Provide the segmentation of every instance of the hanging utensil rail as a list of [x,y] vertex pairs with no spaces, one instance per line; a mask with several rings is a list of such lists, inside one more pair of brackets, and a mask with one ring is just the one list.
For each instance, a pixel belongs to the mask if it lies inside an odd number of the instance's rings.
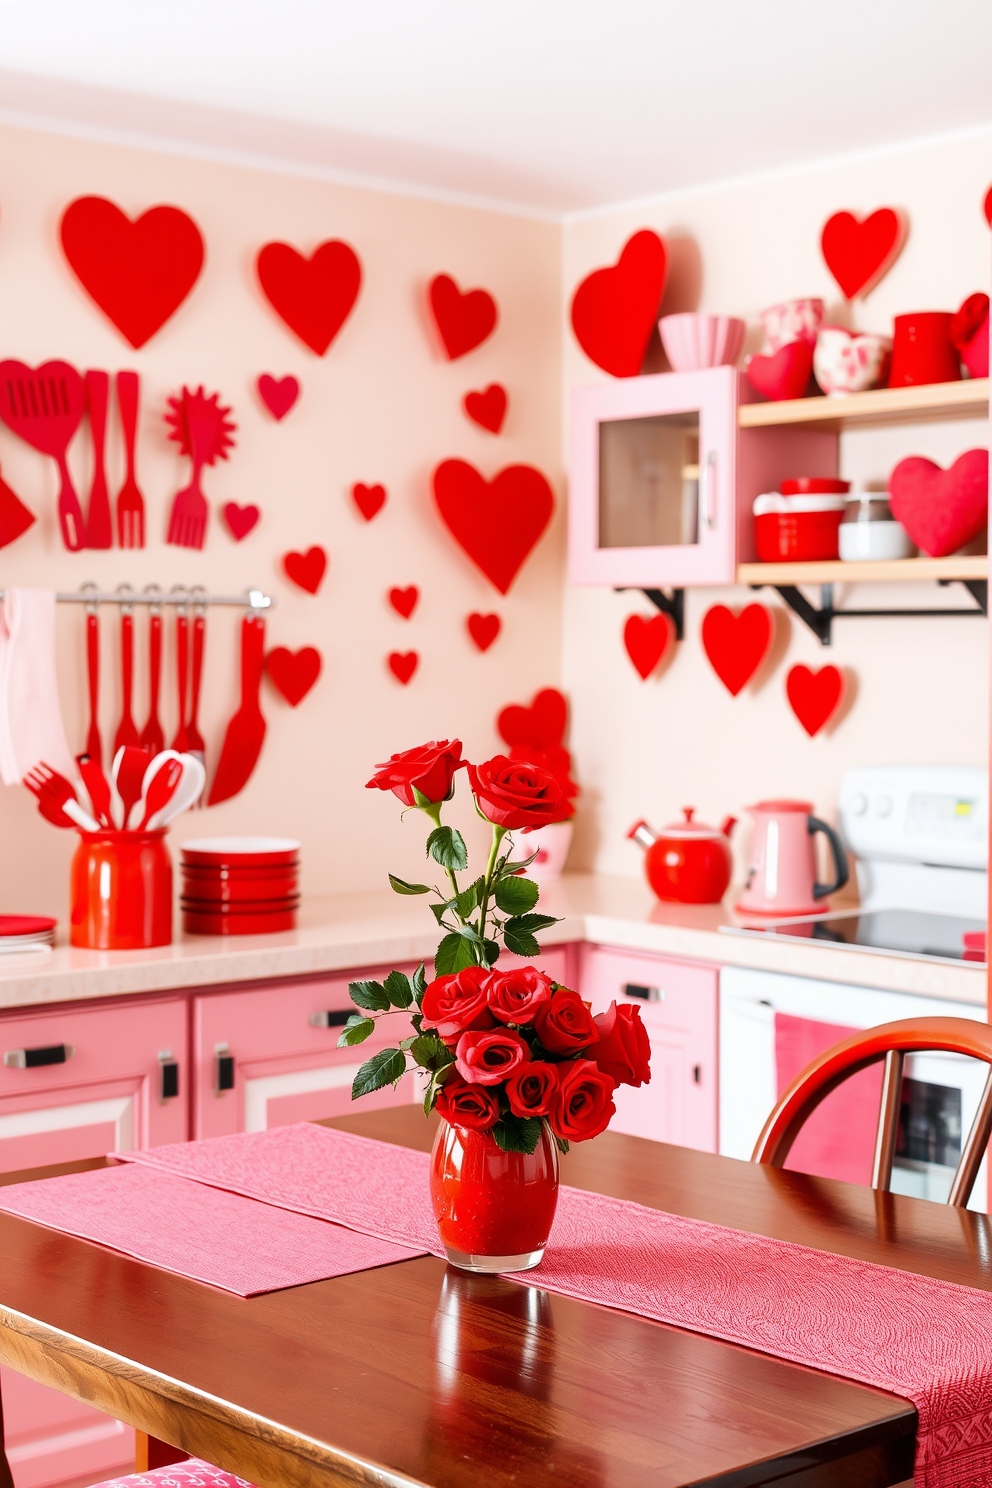
[[[123,590],[112,592],[86,590],[78,592],[57,592],[55,598],[58,603],[137,605],[210,606],[224,606],[244,608],[259,611],[271,608],[276,600],[256,588],[240,596],[212,595],[193,588],[187,589],[177,588],[168,593]],[[6,591],[0,590],[0,603]]]

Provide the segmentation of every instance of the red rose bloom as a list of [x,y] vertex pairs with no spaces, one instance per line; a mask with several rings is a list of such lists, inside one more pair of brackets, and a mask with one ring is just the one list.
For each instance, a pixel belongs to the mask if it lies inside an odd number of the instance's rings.
[[575,810],[573,798],[581,793],[579,785],[571,778],[571,756],[568,750],[560,746],[550,746],[539,749],[533,746],[520,744],[511,746],[509,758],[514,761],[526,761],[545,769],[558,783],[563,795],[566,799],[567,819],[571,819]]
[[440,1087],[436,1101],[436,1109],[442,1118],[451,1125],[476,1130],[489,1130],[499,1120],[499,1103],[494,1093],[481,1085],[470,1085],[454,1074]]
[[550,1115],[557,1100],[559,1081],[559,1070],[564,1067],[542,1062],[526,1063],[508,1078],[506,1086],[506,1094],[513,1114],[524,1119]]
[[642,1021],[639,1008],[628,1004],[618,1005],[614,1001],[606,1012],[595,1017],[593,1021],[599,1033],[599,1038],[590,1055],[598,1067],[618,1084],[627,1084],[637,1087],[650,1081],[650,1042],[648,1033]]
[[491,1031],[470,1031],[461,1035],[456,1047],[456,1064],[458,1072],[469,1084],[496,1085],[530,1059],[530,1049],[519,1035],[503,1029]]
[[477,767],[468,765],[471,787],[481,813],[489,821],[508,830],[522,829],[526,831],[566,819],[571,815],[571,807],[558,782],[546,769],[532,763],[511,760],[505,756],[496,756]]
[[546,1004],[552,995],[552,981],[533,967],[525,967],[505,973],[492,972],[488,990],[489,1009],[494,1018],[505,1024],[525,1025],[533,1022],[535,1015],[542,1005]]
[[553,1131],[561,1140],[580,1141],[595,1137],[605,1130],[615,1112],[615,1105],[612,1097],[615,1086],[611,1077],[599,1069],[592,1060],[577,1060],[558,1065],[559,1084],[556,1101],[550,1118]]
[[445,1044],[454,1045],[462,1034],[470,1029],[489,1029],[496,1026],[488,1007],[487,994],[491,972],[473,965],[455,974],[445,974],[431,982],[425,990],[421,1005],[423,1016],[422,1028],[434,1029]]
[[456,740],[431,742],[414,749],[392,755],[389,760],[376,767],[376,773],[366,786],[392,792],[408,807],[415,806],[414,787],[434,805],[445,800],[451,795],[454,773],[468,762],[461,760],[462,743]]
[[548,1002],[539,1007],[534,1017],[534,1026],[542,1044],[550,1053],[569,1055],[584,1049],[598,1040],[599,1033],[585,1004],[574,990],[559,987]]

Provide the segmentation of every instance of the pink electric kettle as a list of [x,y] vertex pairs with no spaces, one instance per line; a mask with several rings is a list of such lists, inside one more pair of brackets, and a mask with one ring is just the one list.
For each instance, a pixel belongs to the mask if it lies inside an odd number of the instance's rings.
[[[747,808],[754,821],[750,863],[746,885],[737,907],[742,911],[767,915],[795,916],[823,912],[827,907],[823,900],[848,882],[849,872],[846,853],[838,835],[831,827],[811,814],[811,802],[772,800]],[[815,836],[822,832],[827,838],[833,859],[835,879],[824,885],[816,881]]]

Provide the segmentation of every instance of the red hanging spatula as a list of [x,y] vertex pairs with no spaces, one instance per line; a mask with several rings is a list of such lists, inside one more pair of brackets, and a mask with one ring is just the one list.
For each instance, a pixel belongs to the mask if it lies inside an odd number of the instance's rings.
[[121,619],[122,706],[122,714],[115,738],[114,745],[115,754],[123,746],[128,745],[135,746],[139,745],[139,733],[132,714],[133,666],[133,615],[122,610]]
[[209,796],[208,804],[213,805],[233,797],[244,787],[255,766],[264,740],[266,724],[260,709],[259,700],[264,661],[265,624],[260,615],[250,613],[243,618],[241,641],[241,662],[242,674],[240,707],[229,723],[218,767]]

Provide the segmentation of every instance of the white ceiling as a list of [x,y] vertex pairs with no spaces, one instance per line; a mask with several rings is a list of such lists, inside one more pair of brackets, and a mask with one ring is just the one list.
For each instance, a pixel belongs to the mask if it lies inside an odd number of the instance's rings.
[[335,176],[515,207],[555,216],[992,123],[992,6],[985,0],[367,0],[0,0],[0,111],[8,119],[262,160]]

